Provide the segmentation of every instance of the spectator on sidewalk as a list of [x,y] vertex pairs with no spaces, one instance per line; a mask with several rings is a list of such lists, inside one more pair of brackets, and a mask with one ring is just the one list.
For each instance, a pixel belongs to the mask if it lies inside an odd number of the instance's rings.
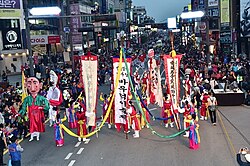
[[4,125],[2,124],[0,124],[0,166],[5,165],[7,164],[3,163],[3,157],[4,149],[7,148],[7,144],[6,139],[4,132]]
[[9,152],[11,159],[11,165],[14,166],[21,166],[21,152],[23,152],[23,148],[19,145],[17,137],[13,136],[10,139],[11,144],[8,147]]
[[216,123],[216,116],[217,106],[217,102],[216,97],[214,97],[212,92],[210,92],[208,93],[209,97],[207,100],[208,102],[208,108],[211,121],[211,122],[215,127]]
[[[248,149],[249,148],[241,148],[238,153],[236,157],[237,157],[237,161],[240,166],[250,166],[250,153]],[[241,157],[241,153],[243,155],[245,155],[245,160],[247,161],[242,161]]]

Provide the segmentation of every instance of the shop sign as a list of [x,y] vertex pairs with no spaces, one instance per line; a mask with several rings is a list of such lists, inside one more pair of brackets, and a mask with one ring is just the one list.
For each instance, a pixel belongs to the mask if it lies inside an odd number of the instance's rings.
[[2,34],[3,46],[3,50],[21,49],[22,49],[22,44],[20,29],[18,28],[4,28],[6,29],[2,29]]

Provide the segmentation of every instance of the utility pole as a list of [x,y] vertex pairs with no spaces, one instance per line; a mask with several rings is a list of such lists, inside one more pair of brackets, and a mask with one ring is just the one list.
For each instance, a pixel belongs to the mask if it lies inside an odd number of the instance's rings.
[[206,25],[206,41],[205,45],[206,43],[206,49],[207,47],[205,54],[208,61],[210,59],[207,57],[211,56],[209,54],[209,47],[210,43],[209,36],[209,22],[208,7],[208,0],[205,0],[205,11]]
[[24,6],[25,18],[26,34],[26,41],[28,53],[28,58],[30,70],[30,76],[35,76],[34,73],[34,64],[32,56],[32,53],[30,39],[30,28],[29,17],[28,19],[29,15],[28,6],[28,1],[26,0],[24,0]]

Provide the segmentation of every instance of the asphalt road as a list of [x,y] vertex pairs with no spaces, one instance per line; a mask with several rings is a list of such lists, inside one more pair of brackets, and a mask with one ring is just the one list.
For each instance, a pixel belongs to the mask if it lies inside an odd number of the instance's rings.
[[[126,140],[124,133],[119,133],[113,128],[108,130],[107,126],[103,127],[97,135],[92,136],[90,141],[87,145],[82,142],[79,143],[77,139],[70,136],[65,133],[65,146],[56,148],[53,136],[53,129],[46,125],[46,132],[41,135],[40,141],[28,142],[28,138],[20,143],[24,150],[22,157],[22,166],[81,166],[85,165],[92,166],[125,166],[136,165],[153,166],[151,165],[160,166],[166,165],[177,166],[232,166],[237,165],[235,158],[235,152],[241,147],[250,147],[249,141],[250,135],[249,125],[250,113],[250,108],[239,106],[234,107],[220,107],[220,116],[218,116],[217,126],[212,126],[210,121],[199,121],[200,127],[201,142],[199,150],[190,150],[188,139],[181,136],[171,139],[163,139],[156,136],[148,129],[143,129],[140,133],[140,138],[134,139],[131,132]],[[169,135],[177,132],[176,128],[164,128],[161,121],[153,121],[152,125],[155,130],[162,134]],[[99,88],[99,92],[109,93],[109,86],[103,86]],[[151,112],[155,115],[159,115],[160,109],[156,109]],[[4,158],[5,164],[9,160],[8,153]],[[99,114],[101,111],[100,102],[98,108]],[[153,108],[156,106],[149,106]]]

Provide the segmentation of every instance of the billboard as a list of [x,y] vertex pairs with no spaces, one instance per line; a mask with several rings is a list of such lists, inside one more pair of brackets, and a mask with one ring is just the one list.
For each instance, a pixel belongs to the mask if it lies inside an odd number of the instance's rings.
[[230,21],[230,11],[229,4],[229,0],[221,0],[221,21],[222,25],[224,23],[229,23]]
[[171,17],[173,18],[168,18],[168,28],[170,29],[177,28],[176,23],[176,17]]
[[[78,31],[79,28],[81,28],[81,18],[78,16],[76,17],[71,17],[70,20],[70,28],[71,28],[70,30],[72,34],[72,43],[75,44],[82,44],[82,34],[79,32]],[[70,14],[72,15],[79,15],[80,13],[80,9],[79,4],[71,4],[70,7]]]
[[218,6],[219,3],[218,0],[208,0],[208,6],[211,7]]
[[0,0],[0,17],[21,17],[21,11],[20,4],[23,2],[20,0]]
[[249,14],[248,14],[250,11],[250,1],[248,0],[240,0],[240,16],[241,36],[244,37],[249,37],[250,35],[250,26],[248,22],[249,22]]
[[22,42],[20,28],[4,28],[6,29],[2,29],[2,36],[3,46],[3,50],[9,50],[18,49],[22,49]]

